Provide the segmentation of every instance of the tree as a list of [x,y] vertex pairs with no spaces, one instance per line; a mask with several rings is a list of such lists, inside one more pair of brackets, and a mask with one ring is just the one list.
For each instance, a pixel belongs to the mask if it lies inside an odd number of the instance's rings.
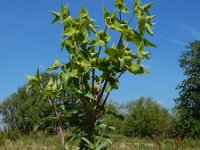
[[[10,130],[10,131],[14,132],[14,130],[19,130],[21,134],[28,134],[28,133],[33,131],[35,127],[39,124],[39,120],[43,119],[47,117],[52,116],[52,113],[50,108],[46,103],[46,101],[37,101],[37,95],[32,91],[28,92],[26,91],[27,87],[26,83],[25,85],[19,88],[18,89],[16,93],[14,93],[10,96],[4,100],[2,104],[0,104],[0,113],[2,117],[2,120],[5,125],[6,130]],[[45,121],[47,122],[41,126],[40,125],[40,130],[47,130],[51,128],[55,128],[55,125],[50,122]],[[44,79],[42,85],[46,85],[49,80],[50,76],[50,74],[46,73],[42,73],[41,75]],[[51,74],[54,79],[57,75],[58,74]]]
[[154,102],[151,98],[147,98],[141,97],[139,100],[135,101],[130,101],[128,105],[129,114],[125,117],[125,119],[123,128],[123,132],[126,136],[130,136],[149,137],[153,137],[156,135],[160,135],[166,131],[169,127],[171,122],[171,118],[167,110],[159,105],[158,103]]
[[178,134],[183,137],[186,136],[195,136],[199,137],[200,133],[200,128],[198,127],[200,123],[200,71],[200,41],[195,41],[191,43],[189,43],[189,44],[186,51],[182,52],[182,54],[179,61],[180,63],[180,67],[184,69],[184,74],[187,78],[182,81],[177,87],[179,91],[179,97],[175,99],[178,118],[176,122],[177,122],[177,134]]
[[120,108],[118,104],[114,103],[109,103],[107,104],[105,110],[106,108],[105,114],[103,118],[103,122],[106,124],[115,128],[114,132],[117,133],[121,133],[123,123],[124,119],[124,115],[123,115],[121,111],[120,113]]
[[[108,127],[100,122],[103,114],[106,102],[109,96],[111,91],[119,87],[119,79],[127,71],[135,75],[148,73],[140,63],[145,59],[149,59],[149,53],[145,51],[145,47],[150,46],[155,47],[155,45],[145,38],[146,32],[150,35],[153,35],[151,19],[155,17],[150,14],[149,10],[152,6],[152,3],[144,5],[141,4],[140,0],[135,0],[134,7],[131,12],[126,6],[123,0],[115,0],[115,6],[116,10],[111,13],[104,6],[104,18],[106,26],[104,30],[100,29],[92,18],[91,19],[86,8],[82,7],[77,18],[72,17],[68,6],[62,6],[61,12],[51,12],[55,17],[52,23],[60,22],[64,28],[62,35],[62,49],[66,49],[69,55],[69,61],[60,65],[59,58],[56,58],[55,63],[47,70],[54,71],[60,68],[61,70],[59,78],[55,80],[51,79],[46,87],[42,87],[41,84],[42,79],[39,74],[39,70],[35,77],[27,76],[30,84],[29,88],[35,90],[40,98],[44,100],[47,99],[55,115],[55,119],[59,120],[65,117],[62,113],[63,110],[55,106],[55,101],[63,101],[64,107],[66,110],[66,106],[64,103],[64,99],[69,88],[73,90],[78,97],[77,102],[81,107],[77,110],[78,115],[82,123],[77,130],[81,132],[74,132],[73,140],[76,137],[81,137],[80,149],[93,149],[101,147],[110,141],[99,135],[100,127],[105,129]],[[108,30],[114,30],[120,34],[118,42],[111,40],[111,36]],[[135,29],[129,26],[135,13],[136,15],[137,22]],[[64,147],[64,139],[62,131],[62,120],[59,123],[61,134],[61,143]],[[124,12],[130,14],[129,20],[125,20],[121,17]],[[137,47],[134,54],[131,48],[131,44]],[[106,141],[102,143],[101,139]]]
[[9,98],[5,99],[3,103],[0,106],[0,114],[2,115],[2,119],[6,126],[6,129],[11,130],[19,130],[22,134],[26,134],[32,131],[33,131],[35,125],[36,126],[38,122],[38,120],[39,120],[48,116],[51,114],[48,107],[45,103],[44,101],[39,103],[39,106],[36,102],[36,97],[26,92],[26,88],[25,86],[18,89],[17,93],[12,94]]

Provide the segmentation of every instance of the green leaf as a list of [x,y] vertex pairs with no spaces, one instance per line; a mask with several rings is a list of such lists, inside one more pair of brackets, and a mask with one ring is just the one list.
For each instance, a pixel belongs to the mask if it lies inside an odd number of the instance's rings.
[[123,59],[122,59],[124,64],[128,66],[130,66],[132,62],[133,58],[130,56],[124,56]]
[[62,44],[61,42],[62,49],[65,47],[68,52],[71,53],[71,51],[75,49],[75,46],[72,44],[73,43],[68,40],[62,40]]
[[151,25],[147,23],[145,23],[145,26],[148,33],[153,36],[153,32],[151,28]]
[[139,15],[138,20],[139,18],[138,23],[140,31],[140,33],[143,37],[144,36],[145,30],[145,17],[144,16],[140,16]]
[[97,31],[99,32],[97,33],[100,39],[106,43],[110,41],[111,38],[109,34],[106,32],[102,30],[99,30],[101,31]]
[[79,14],[79,17],[84,18],[89,16],[88,11],[83,7],[85,6],[82,6]]
[[152,7],[153,3],[148,3],[150,4],[143,5],[142,8],[147,15],[150,15],[149,9]]
[[56,59],[54,63],[51,67],[48,68],[49,72],[51,70],[55,70],[59,68],[60,67],[60,63],[58,57],[56,57]]
[[78,62],[80,65],[80,67],[78,71],[80,72],[78,73],[85,74],[89,72],[87,71],[89,71],[91,66],[89,62],[85,60],[80,60],[82,61]]
[[141,6],[141,0],[135,0],[134,8],[136,9],[136,8]]
[[52,24],[60,20],[62,15],[59,13],[51,11],[51,12],[55,17],[53,21],[52,20]]
[[89,25],[90,29],[95,33],[96,33],[96,30],[94,25],[90,24]]
[[35,77],[40,81],[41,80],[40,73],[39,69],[37,69]]
[[[111,25],[115,22],[114,21],[118,20],[120,20],[116,18],[116,13],[115,12],[111,14],[112,13],[108,12],[109,11],[105,8],[107,7],[104,7],[104,19],[106,23],[106,24],[110,29]],[[121,21],[117,21],[119,22]]]
[[49,81],[50,82],[48,82],[46,87],[49,88],[53,86],[54,82],[53,83],[53,78],[51,76]]
[[29,81],[30,82],[34,81],[38,81],[36,77],[35,79],[35,77],[26,75],[26,77]]
[[107,53],[111,59],[115,62],[119,61],[118,60],[118,50],[114,48],[111,48],[107,47],[105,51],[106,55]]
[[105,42],[101,40],[97,40],[99,41],[92,42],[91,45],[94,46],[104,46],[105,44]]
[[144,39],[144,44],[145,46],[158,47],[156,45],[146,39]]
[[128,41],[130,41],[136,45],[139,45],[141,41],[141,39],[142,39],[140,34],[133,29],[131,28],[129,28],[123,32],[123,36],[125,40],[126,39]]
[[90,45],[95,46],[103,46],[110,41],[110,35],[104,31],[102,30],[101,30],[96,33],[96,37],[94,39],[90,44]]
[[98,61],[98,65],[97,66],[99,70],[107,70],[107,66],[111,65],[109,64],[109,60],[105,58],[99,58]]
[[154,3],[150,3],[146,4],[142,6],[144,10],[147,10],[151,8],[153,4]]
[[55,91],[57,90],[57,83],[55,81],[52,87],[52,90]]
[[66,29],[63,33],[64,36],[66,36],[70,37],[75,36],[73,35],[78,33],[78,30],[77,29],[72,27],[70,27],[66,28]]
[[35,83],[33,82],[37,83],[35,82],[40,82],[41,80],[39,69],[37,69],[35,77],[26,75],[26,77],[29,81],[31,83]]
[[69,80],[72,78],[78,78],[78,71],[77,70],[73,70],[70,72],[61,72],[61,79],[64,84],[68,86]]
[[89,91],[85,94],[85,97],[87,97],[91,99],[94,99],[94,95]]
[[89,140],[84,137],[80,138],[87,144],[88,148],[92,148],[93,146],[93,145]]
[[108,83],[105,90],[108,94],[110,92],[114,89],[118,89],[119,85],[119,81],[115,78],[117,77],[111,76],[108,78]]
[[95,149],[97,150],[101,150],[105,148],[107,148],[108,145],[113,143],[108,139],[106,139],[106,141],[100,144],[100,146]]
[[125,5],[124,0],[116,0],[115,2],[115,6],[117,9],[117,10],[127,13],[130,11],[128,9]]
[[128,71],[133,74],[137,75],[138,74],[146,74],[149,72],[143,68],[143,67],[138,64],[134,62],[132,62],[132,64],[129,68],[128,66]]
[[102,123],[97,126],[103,129],[106,129],[107,127],[107,125],[103,123]]
[[65,5],[61,5],[62,15],[63,19],[64,19],[70,16],[69,6],[68,5],[64,6]]
[[112,88],[110,84],[108,83],[105,89],[105,93],[106,92],[108,93],[112,91]]

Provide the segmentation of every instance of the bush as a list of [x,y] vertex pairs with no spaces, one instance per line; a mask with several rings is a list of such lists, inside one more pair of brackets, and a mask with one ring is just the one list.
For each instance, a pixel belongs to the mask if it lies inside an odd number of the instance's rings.
[[4,132],[0,131],[0,146],[5,144],[5,139]]
[[21,135],[19,130],[15,129],[17,130],[9,130],[5,131],[5,137],[10,140],[13,141],[17,141],[17,140],[20,136]]

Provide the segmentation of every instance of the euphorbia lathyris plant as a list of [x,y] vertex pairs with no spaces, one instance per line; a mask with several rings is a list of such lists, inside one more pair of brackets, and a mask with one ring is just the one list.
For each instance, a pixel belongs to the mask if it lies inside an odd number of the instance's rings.
[[[106,147],[109,140],[103,140],[105,139],[101,132],[103,127],[104,129],[109,128],[100,121],[105,110],[105,105],[111,91],[119,87],[119,79],[127,70],[134,75],[144,74],[148,73],[140,63],[145,59],[149,59],[149,53],[145,51],[145,47],[150,46],[155,47],[155,45],[145,38],[146,31],[149,35],[153,35],[151,19],[155,17],[150,14],[149,10],[152,5],[152,3],[144,5],[141,4],[140,0],[134,2],[132,11],[125,5],[124,0],[117,0],[114,2],[116,10],[110,13],[106,7],[103,7],[105,24],[105,29],[101,29],[95,24],[95,20],[91,19],[86,9],[82,7],[78,16],[75,18],[71,16],[68,6],[62,6],[61,12],[51,12],[55,17],[52,23],[59,22],[64,28],[62,35],[62,49],[66,49],[69,55],[69,60],[61,65],[57,57],[52,66],[47,69],[50,71],[54,71],[60,68],[61,70],[58,80],[53,80],[51,79],[46,87],[41,87],[41,80],[42,80],[38,71],[35,77],[28,76],[30,84],[29,88],[32,89],[38,93],[40,99],[48,100],[57,119],[61,136],[62,145],[64,146],[64,137],[62,131],[62,124],[65,120],[70,123],[71,119],[77,119],[80,125],[72,137],[69,141],[79,136],[81,138],[80,147],[82,149],[102,149]],[[78,97],[75,105],[66,102],[65,99],[69,90],[72,90]],[[112,36],[108,33],[111,29],[121,34],[117,42],[111,42]],[[129,20],[123,20],[122,15],[123,13],[130,14]],[[136,18],[136,27],[132,28],[130,24],[134,17]],[[134,51],[130,48],[131,44],[138,48]],[[64,112],[74,110],[67,117]],[[57,103],[62,104],[63,107],[57,107]],[[116,41],[115,37],[112,41]]]

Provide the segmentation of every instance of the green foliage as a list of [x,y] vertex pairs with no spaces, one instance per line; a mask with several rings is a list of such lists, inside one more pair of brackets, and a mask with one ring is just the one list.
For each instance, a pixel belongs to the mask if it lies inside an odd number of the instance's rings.
[[[50,137],[45,136],[41,133],[37,134],[39,135],[26,135],[19,137],[17,141],[4,140],[6,141],[5,142],[2,146],[1,144],[0,147],[2,150],[29,150],[27,149],[36,150],[45,150],[43,149],[52,150],[57,150],[58,148],[52,144],[54,143],[58,144],[59,142],[56,136],[48,136]],[[117,149],[124,150],[153,150],[158,149],[151,139],[141,138],[130,138],[120,135],[113,135],[112,134],[111,139],[113,142],[112,146],[109,147],[109,150],[119,150]],[[186,138],[179,144],[179,149],[184,150],[198,150],[200,146],[200,142],[199,139],[187,138]],[[163,150],[171,150],[175,149],[175,139],[163,139],[161,144]],[[72,148],[75,149],[75,147]]]
[[[95,20],[91,18],[86,8],[82,7],[77,17],[72,17],[68,6],[61,6],[61,12],[51,12],[55,17],[52,23],[58,22],[62,25],[64,30],[62,33],[62,49],[66,49],[69,55],[69,61],[61,65],[57,57],[55,62],[48,70],[54,71],[60,68],[61,70],[59,77],[56,80],[51,78],[46,86],[41,86],[42,79],[38,70],[35,77],[28,76],[29,84],[29,89],[33,89],[41,100],[48,100],[54,114],[54,120],[56,117],[61,130],[63,122],[69,122],[69,120],[74,120],[74,115],[79,116],[77,120],[81,123],[71,139],[69,140],[75,139],[75,137],[79,137],[89,145],[88,149],[93,149],[90,144],[95,145],[96,137],[101,137],[96,127],[97,123],[101,120],[105,105],[110,93],[113,89],[118,89],[119,85],[119,78],[127,71],[135,75],[148,73],[140,63],[146,59],[149,59],[149,53],[145,51],[145,47],[150,46],[154,47],[156,46],[145,38],[146,30],[149,35],[153,35],[151,19],[155,17],[150,14],[149,10],[152,4],[142,5],[140,0],[136,0],[132,13],[126,5],[123,0],[116,0],[115,3],[116,10],[112,13],[104,6],[104,18],[106,26],[104,30],[100,29],[95,23]],[[73,90],[77,96],[76,104],[78,106],[69,116],[64,113],[70,105],[74,107],[75,105],[65,102],[65,98],[69,89]],[[109,32],[110,29],[120,34],[119,41],[117,42],[111,42],[112,36]],[[134,30],[130,25],[134,13],[136,14],[137,22],[137,26]],[[130,13],[130,20],[123,20],[122,13]],[[138,47],[135,52],[129,47],[130,43]],[[63,106],[62,108],[55,105],[58,103]],[[102,144],[99,146],[103,149],[103,142],[97,142]],[[62,136],[62,146],[64,146],[64,141]],[[117,12],[119,12],[119,16],[116,16]]]
[[5,143],[5,133],[1,131],[0,132],[0,146],[3,146]]
[[199,61],[200,55],[200,41],[195,41],[186,46],[187,50],[183,52],[181,56],[179,61],[180,63],[180,67],[182,67],[184,71],[184,74],[187,78],[180,83],[177,88],[178,90],[179,88],[179,97],[175,99],[176,105],[177,116],[178,118],[175,123],[176,127],[176,133],[182,137],[186,136],[199,137],[200,133],[200,127],[199,129],[200,120],[199,122],[200,116],[200,111],[199,113],[200,105],[199,103],[200,99],[200,66],[200,59]]
[[[2,116],[2,120],[5,125],[6,129],[9,133],[10,134],[14,133],[17,129],[18,133],[24,134],[28,134],[28,133],[33,131],[36,125],[39,124],[39,120],[43,119],[49,116],[52,116],[51,108],[46,104],[46,101],[42,101],[38,100],[38,98],[34,91],[26,92],[27,85],[23,85],[25,86],[20,87],[17,92],[13,94],[9,97],[3,101],[3,102],[0,106],[0,113]],[[46,124],[43,124],[40,128],[40,130],[43,130],[48,129],[49,126],[53,125],[54,131],[55,133],[55,124],[51,124],[51,122],[46,122]],[[46,73],[44,73],[40,76],[42,76],[44,80],[43,79],[42,85],[46,85],[50,77],[50,75]],[[52,77],[54,78],[58,75],[52,73]]]
[[148,136],[151,137],[155,136],[157,134],[161,134],[166,131],[169,127],[171,122],[171,118],[167,110],[161,107],[158,103],[154,102],[151,98],[144,98],[142,97],[138,100],[129,102],[128,107],[129,113],[125,118],[123,129],[123,134],[127,136],[131,136],[146,137]]
[[4,132],[4,137],[5,135],[6,139],[8,139],[12,141],[18,141],[16,140],[20,137],[20,133],[21,134],[19,129],[8,129],[8,130]]
[[115,134],[119,134],[121,133],[124,119],[124,117],[120,111],[120,109],[118,105],[117,104],[109,103],[106,106],[106,110],[105,114],[103,118],[103,122],[104,122],[108,125],[109,125],[115,128],[116,129],[112,132],[111,130],[110,132]]
[[14,141],[7,138],[6,133],[4,133],[4,137],[1,139],[0,140],[4,140],[4,144],[2,145],[0,145],[0,149],[3,150],[36,150],[42,150],[46,149],[51,150],[56,150],[56,148],[53,144],[53,142],[58,143],[57,139],[56,141],[56,136],[45,136],[43,132],[41,132],[41,133],[25,135],[21,136],[23,135],[18,136],[18,138]]

